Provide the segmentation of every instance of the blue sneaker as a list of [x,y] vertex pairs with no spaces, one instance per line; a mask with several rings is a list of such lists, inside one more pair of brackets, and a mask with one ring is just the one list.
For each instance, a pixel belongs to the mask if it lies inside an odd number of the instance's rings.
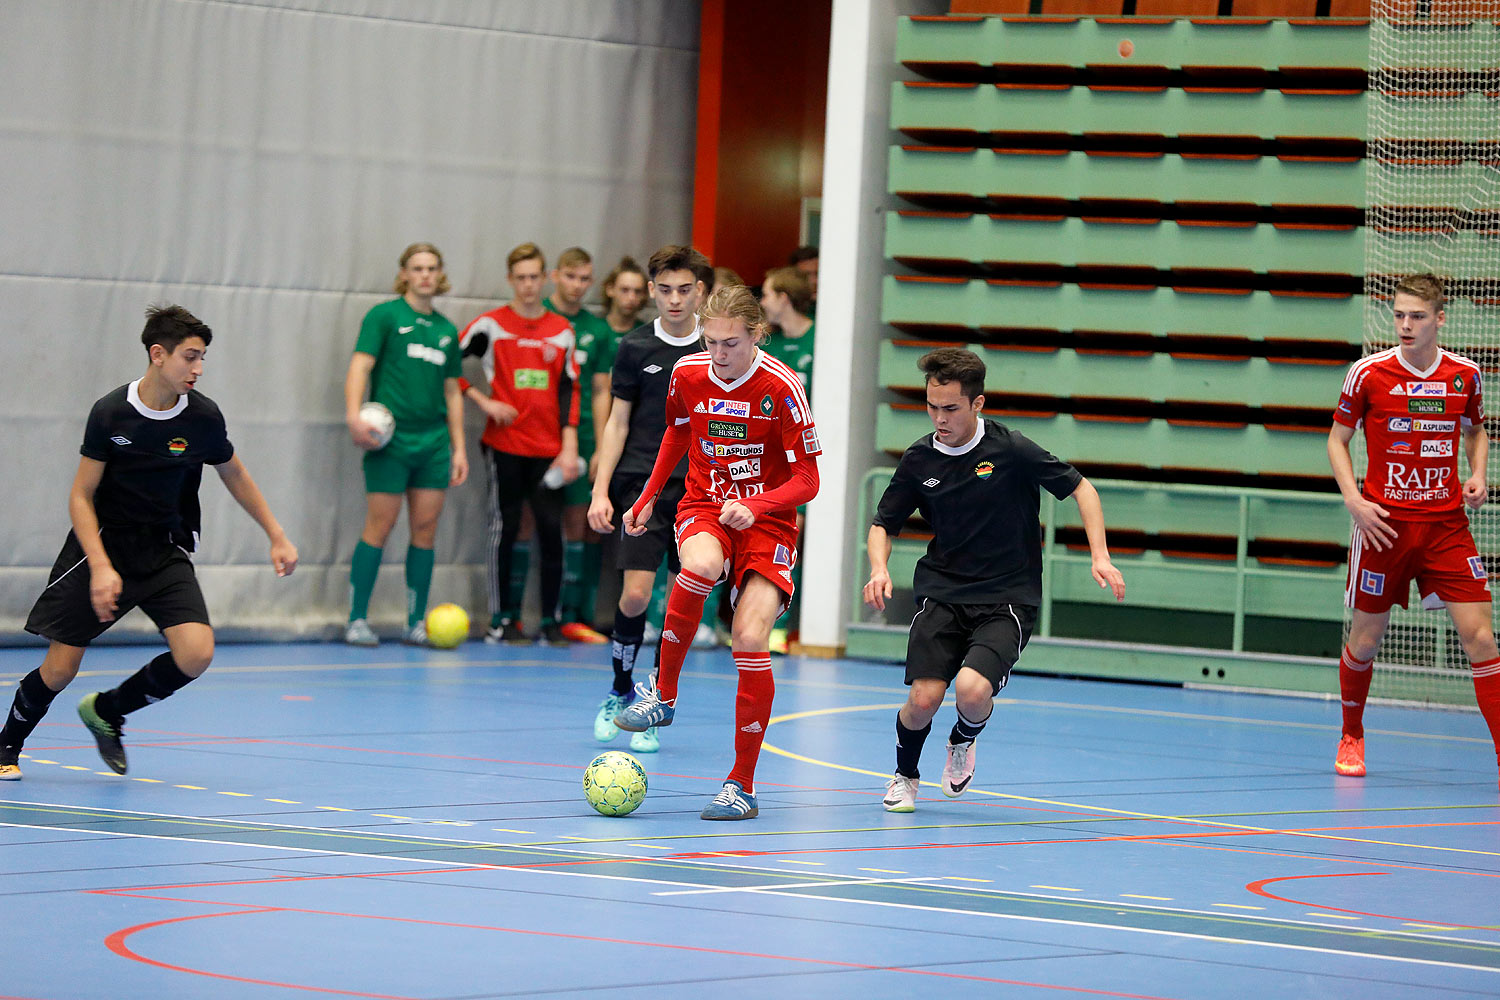
[[620,733],[614,721],[619,712],[627,705],[629,696],[610,692],[600,704],[593,725],[594,738],[603,744],[611,741]]
[[629,749],[638,753],[656,753],[660,748],[660,742],[656,727],[651,727],[643,731],[633,733],[629,742]]
[[674,707],[660,700],[653,674],[644,684],[637,684],[635,689],[637,697],[633,703],[618,713],[613,720],[615,725],[621,730],[635,733],[642,732],[650,728],[671,725],[675,712]]
[[755,797],[745,792],[742,786],[736,781],[727,780],[720,791],[701,812],[701,818],[705,820],[741,820],[753,818],[758,815],[758,805]]

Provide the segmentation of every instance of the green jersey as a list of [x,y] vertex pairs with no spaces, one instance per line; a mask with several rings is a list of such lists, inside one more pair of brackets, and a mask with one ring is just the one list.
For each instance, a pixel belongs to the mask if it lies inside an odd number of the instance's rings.
[[815,323],[801,337],[791,338],[777,330],[761,348],[785,364],[797,373],[805,392],[810,396],[811,377],[814,347]]
[[447,408],[444,392],[444,380],[461,376],[461,358],[457,328],[439,312],[418,313],[401,297],[374,306],[364,317],[354,351],[371,355],[376,359],[370,378],[370,400],[382,403],[391,410],[398,428],[412,431],[447,425]]
[[592,398],[592,375],[595,370],[596,355],[606,353],[611,341],[615,338],[614,332],[604,320],[584,308],[570,316],[561,312],[549,297],[542,302],[545,308],[564,317],[573,327],[575,339],[575,357],[579,373],[579,390],[580,416],[577,430],[579,454],[585,458],[593,454],[596,440],[596,430],[593,425],[591,404]]

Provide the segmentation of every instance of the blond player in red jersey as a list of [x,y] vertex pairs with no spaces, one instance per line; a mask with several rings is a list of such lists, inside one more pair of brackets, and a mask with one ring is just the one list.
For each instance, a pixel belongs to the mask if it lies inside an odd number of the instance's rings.
[[685,451],[689,456],[685,495],[677,507],[676,531],[681,568],[669,600],[661,637],[659,677],[638,688],[641,697],[614,718],[620,730],[635,731],[672,724],[679,674],[708,595],[720,580],[729,581],[734,610],[732,651],[739,677],[735,717],[735,763],[721,790],[700,814],[704,820],[742,820],[758,815],[753,779],[775,692],[768,644],[772,626],[793,594],[792,569],[796,562],[796,507],[817,495],[816,457],[821,450],[804,391],[795,372],[758,348],[769,334],[769,323],[752,293],[740,284],[716,289],[700,311],[705,352],[685,356],[675,364],[666,402],[667,429],[651,477],[623,522],[627,533],[644,532],[656,497]]
[[[1398,346],[1362,359],[1349,369],[1336,410],[1327,446],[1333,473],[1353,521],[1345,604],[1352,609],[1348,640],[1339,667],[1344,726],[1334,762],[1337,774],[1365,776],[1363,717],[1373,665],[1394,604],[1406,606],[1411,582],[1415,579],[1426,607],[1446,606],[1470,663],[1477,700],[1500,756],[1500,657],[1491,622],[1491,599],[1486,570],[1473,541],[1463,506],[1478,510],[1487,498],[1486,470],[1489,444],[1484,427],[1480,371],[1473,361],[1438,347],[1437,338],[1446,318],[1444,286],[1433,274],[1406,277],[1396,287],[1392,305]],[[1349,441],[1363,428],[1370,462],[1362,484],[1355,478]],[[1467,481],[1458,479],[1457,451],[1460,443],[1471,473]]]

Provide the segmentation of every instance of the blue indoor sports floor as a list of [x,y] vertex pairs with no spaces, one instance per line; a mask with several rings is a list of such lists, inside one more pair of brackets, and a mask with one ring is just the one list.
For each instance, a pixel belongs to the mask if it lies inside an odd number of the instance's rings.
[[[477,1000],[494,997],[847,997],[1456,998],[1500,995],[1500,821],[1494,753],[1478,713],[1372,706],[1367,715],[1369,779],[1335,777],[1338,702],[1017,676],[979,743],[977,776],[968,795],[950,802],[932,785],[910,815],[886,814],[879,803],[892,764],[893,714],[905,695],[898,667],[849,661],[779,660],[776,710],[759,771],[759,819],[709,824],[697,816],[730,767],[734,670],[725,650],[690,655],[674,724],[645,763],[652,788],[642,808],[625,819],[596,816],[581,799],[581,770],[598,751],[590,721],[608,683],[607,647],[415,649],[389,644],[370,652],[332,644],[223,646],[206,678],[128,721],[129,776],[108,773],[72,709],[79,696],[117,682],[157,650],[97,647],[28,746],[22,781],[0,786],[0,997],[45,1000],[331,996]],[[40,655],[36,648],[0,650],[4,702]],[[940,713],[924,757],[924,782],[939,777],[952,702]]]

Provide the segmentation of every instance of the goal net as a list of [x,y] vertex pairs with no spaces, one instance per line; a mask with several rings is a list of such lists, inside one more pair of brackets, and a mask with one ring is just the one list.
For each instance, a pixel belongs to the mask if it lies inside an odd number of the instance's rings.
[[[1390,310],[1393,285],[1401,275],[1428,270],[1446,280],[1449,302],[1440,344],[1478,362],[1485,375],[1486,424],[1493,429],[1500,402],[1500,189],[1500,0],[1371,0],[1366,179],[1365,354],[1395,344]],[[1473,698],[1467,659],[1443,611],[1423,611],[1414,592],[1408,611],[1395,608],[1370,693],[1378,697],[1465,704]],[[1500,450],[1491,445],[1488,475],[1493,498],[1480,512],[1470,512],[1472,531],[1492,580],[1500,580],[1500,505],[1495,501]],[[1468,474],[1460,457],[1460,476]]]

